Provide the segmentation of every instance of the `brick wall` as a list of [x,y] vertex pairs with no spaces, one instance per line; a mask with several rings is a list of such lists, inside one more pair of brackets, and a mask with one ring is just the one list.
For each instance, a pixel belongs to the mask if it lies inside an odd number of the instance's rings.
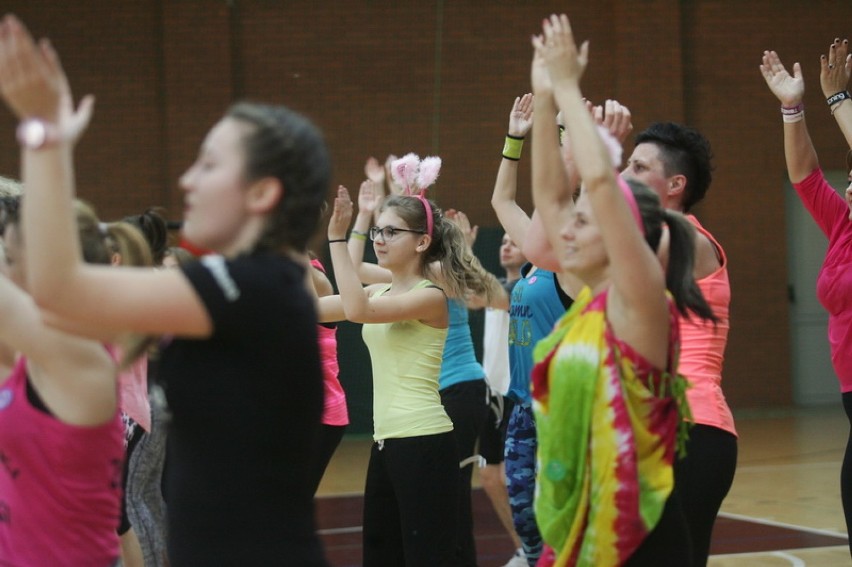
[[[246,98],[286,104],[311,116],[325,131],[335,160],[335,182],[358,188],[365,158],[409,151],[440,154],[446,162],[434,194],[444,205],[465,210],[476,224],[497,226],[489,201],[512,98],[529,90],[530,37],[545,14],[565,9],[564,1],[476,2],[364,0],[336,2],[265,0],[158,0],[62,2],[47,0],[6,0],[3,9],[19,14],[38,35],[49,35],[59,51],[77,94],[97,94],[96,119],[78,151],[79,194],[96,205],[104,219],[137,212],[150,205],[166,205],[172,218],[179,218],[182,200],[176,179],[191,162],[205,133],[234,98]],[[684,121],[702,130],[714,144],[717,169],[712,191],[697,213],[727,249],[735,297],[726,371],[726,393],[736,407],[784,405],[791,402],[783,181],[784,165],[778,106],[756,69],[763,49],[776,48],[788,64],[797,59],[805,65],[809,127],[825,166],[842,167],[843,141],[823,105],[817,79],[817,57],[841,29],[830,22],[852,22],[852,2],[733,1],[615,0],[585,3],[570,14],[578,37],[591,39],[591,63],[583,86],[590,99],[617,98],[632,107],[637,130],[655,120]],[[19,155],[12,134],[14,119],[3,111],[0,124],[0,172],[15,175]],[[519,202],[529,208],[529,159],[522,161]]]

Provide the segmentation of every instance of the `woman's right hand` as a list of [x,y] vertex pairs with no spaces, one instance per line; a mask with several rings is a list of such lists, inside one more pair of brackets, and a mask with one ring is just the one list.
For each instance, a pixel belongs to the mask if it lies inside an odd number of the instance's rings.
[[520,97],[516,97],[509,118],[508,134],[512,136],[524,138],[533,125],[533,103],[534,99],[533,94],[528,93]]
[[353,206],[348,190],[344,186],[340,185],[334,203],[333,211],[329,222],[327,234],[329,240],[338,240],[345,239],[347,231],[351,222]]
[[789,74],[775,51],[764,51],[760,68],[762,74],[768,86],[784,107],[794,107],[801,103],[804,95],[804,82],[799,62],[793,64],[793,75]]

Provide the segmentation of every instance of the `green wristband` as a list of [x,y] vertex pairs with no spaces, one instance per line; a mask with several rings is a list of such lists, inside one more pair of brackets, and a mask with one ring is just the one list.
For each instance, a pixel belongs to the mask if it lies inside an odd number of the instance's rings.
[[506,136],[502,153],[503,157],[510,160],[517,161],[520,159],[523,145],[524,137],[516,137],[508,134]]
[[365,232],[358,231],[354,229],[350,231],[350,237],[353,238],[366,241],[367,237],[367,233]]

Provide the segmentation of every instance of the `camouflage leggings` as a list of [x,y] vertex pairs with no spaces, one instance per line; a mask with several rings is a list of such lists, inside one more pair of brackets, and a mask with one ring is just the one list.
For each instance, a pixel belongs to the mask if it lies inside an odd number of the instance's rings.
[[507,486],[515,530],[521,540],[524,551],[531,567],[535,565],[541,553],[543,544],[534,516],[533,503],[535,488],[535,477],[537,440],[533,412],[530,405],[517,404],[514,408],[509,419],[505,444],[505,469]]

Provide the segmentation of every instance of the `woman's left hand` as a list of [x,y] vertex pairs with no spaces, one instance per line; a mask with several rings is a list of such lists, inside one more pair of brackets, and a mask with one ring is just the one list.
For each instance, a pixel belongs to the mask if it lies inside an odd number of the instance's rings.
[[78,109],[74,109],[70,87],[58,56],[49,41],[45,39],[36,44],[23,24],[14,16],[8,15],[0,23],[0,94],[10,109],[22,120],[29,118],[39,118],[55,124],[62,140],[74,143],[85,130],[91,118],[95,98],[90,95],[84,98]]
[[820,81],[824,96],[828,98],[839,92],[845,91],[852,73],[852,54],[848,54],[848,40],[836,38],[830,46],[828,56],[824,55],[820,56],[821,69],[820,74]]

